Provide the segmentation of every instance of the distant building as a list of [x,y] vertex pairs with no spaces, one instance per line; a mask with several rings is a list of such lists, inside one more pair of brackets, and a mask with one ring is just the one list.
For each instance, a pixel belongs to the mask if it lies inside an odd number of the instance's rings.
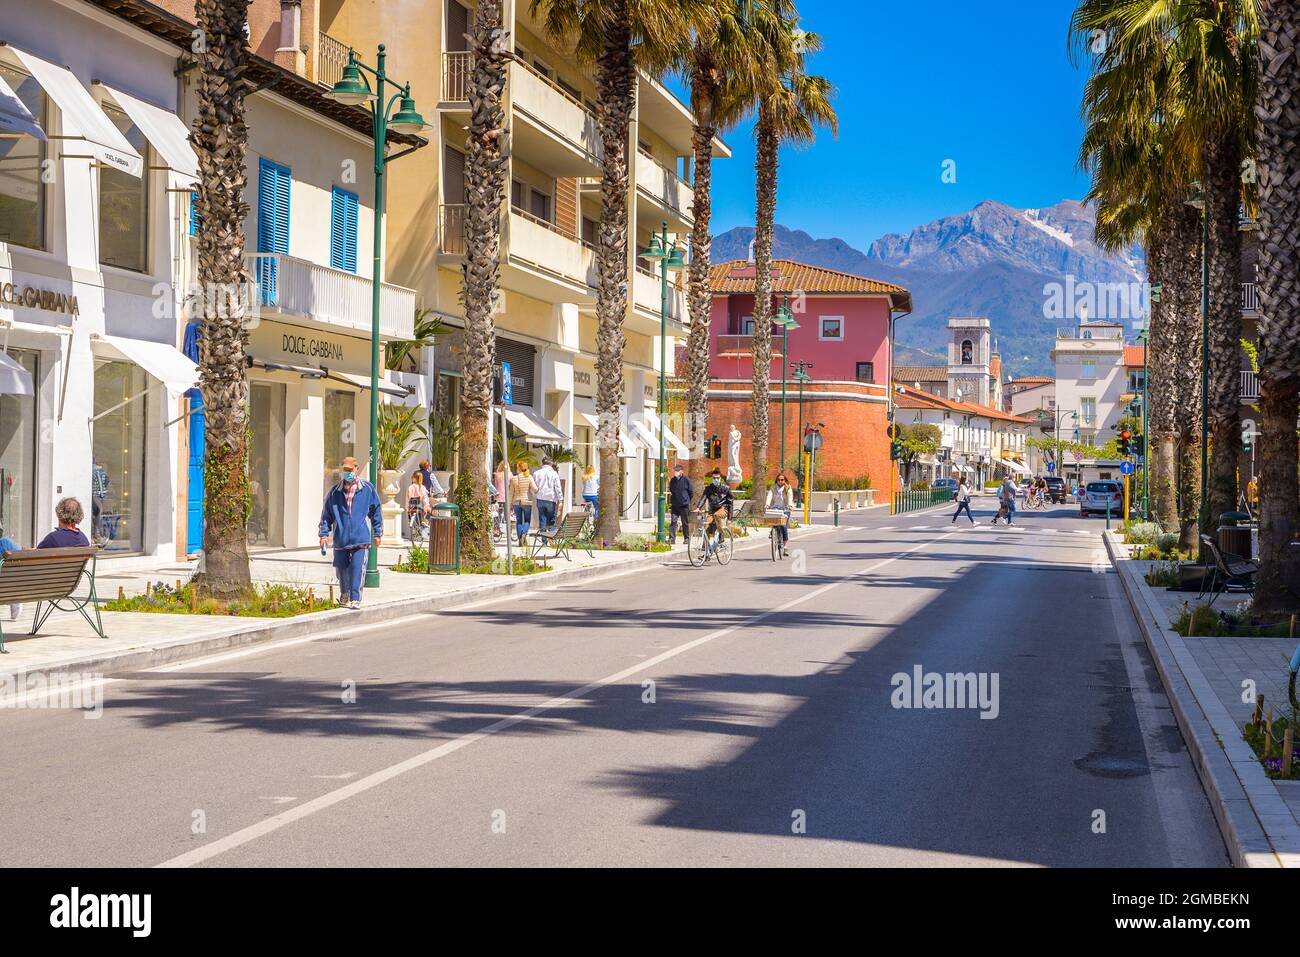
[[1128,389],[1123,323],[1107,321],[1088,321],[1085,315],[1075,326],[1058,329],[1052,355],[1056,370],[1055,399],[1063,437],[1088,444],[1101,445],[1114,436],[1117,423],[1124,410],[1123,396]]
[[964,477],[976,486],[1008,475],[1017,479],[1031,475],[1035,470],[1028,460],[1026,440],[1036,423],[1033,419],[1013,415],[995,407],[941,397],[926,391],[911,391],[905,386],[895,385],[895,422],[904,425],[918,423],[933,424],[940,430],[941,445],[933,455],[923,456],[904,479],[932,481],[936,478]]

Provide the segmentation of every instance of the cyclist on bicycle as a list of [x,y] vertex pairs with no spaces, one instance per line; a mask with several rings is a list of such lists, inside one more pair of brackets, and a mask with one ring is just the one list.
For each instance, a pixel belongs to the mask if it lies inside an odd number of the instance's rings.
[[731,489],[724,483],[720,469],[716,468],[709,474],[709,480],[699,498],[697,508],[703,505],[703,511],[711,518],[705,531],[714,530],[719,536],[727,526],[727,522],[731,519],[734,505],[734,499]]
[[418,471],[412,474],[410,483],[406,491],[407,501],[407,515],[412,535],[418,531],[422,533],[431,512],[432,504],[429,491],[424,483],[422,473]]
[[793,492],[784,473],[779,473],[776,478],[775,482],[768,490],[764,509],[771,511],[779,510],[785,514],[786,523],[774,526],[781,540],[781,549],[783,556],[789,557],[788,542],[788,525],[794,506]]

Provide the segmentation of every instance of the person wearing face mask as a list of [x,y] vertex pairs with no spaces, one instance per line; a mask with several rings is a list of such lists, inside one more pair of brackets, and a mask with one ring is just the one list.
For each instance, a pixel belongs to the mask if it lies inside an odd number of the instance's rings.
[[723,481],[721,470],[715,467],[709,475],[709,480],[700,496],[698,504],[703,506],[703,510],[709,518],[709,528],[719,533],[727,527],[727,523],[732,517],[734,498],[731,490]]
[[766,510],[779,510],[785,513],[786,524],[776,526],[781,540],[782,552],[787,558],[789,554],[788,545],[788,523],[794,508],[793,491],[784,473],[779,473],[776,478],[774,484],[768,488],[765,506]]
[[357,459],[349,455],[342,460],[342,480],[334,485],[326,494],[318,532],[322,554],[332,531],[334,553],[333,562],[339,582],[341,603],[351,609],[359,609],[369,547],[378,548],[383,534],[383,524],[380,498],[372,485],[359,477]]

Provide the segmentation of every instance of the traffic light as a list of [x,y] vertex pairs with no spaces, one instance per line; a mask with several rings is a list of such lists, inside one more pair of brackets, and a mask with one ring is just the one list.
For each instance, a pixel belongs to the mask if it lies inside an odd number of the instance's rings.
[[902,455],[902,443],[898,441],[891,441],[890,446],[890,459],[895,461],[900,459]]
[[1124,429],[1119,433],[1118,448],[1121,457],[1128,457],[1131,452],[1131,446],[1132,434],[1129,429]]
[[709,450],[710,454],[706,457],[713,459],[722,459],[722,448],[720,439],[718,435],[714,434],[709,444]]

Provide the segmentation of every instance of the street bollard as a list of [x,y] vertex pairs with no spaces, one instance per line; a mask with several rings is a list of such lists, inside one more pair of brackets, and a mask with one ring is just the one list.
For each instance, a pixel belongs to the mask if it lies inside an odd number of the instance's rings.
[[834,527],[838,527],[838,519],[840,507],[840,501],[837,496],[833,500],[833,523]]
[[1109,497],[1107,498],[1106,521],[1106,529],[1109,530],[1111,526],[1110,524],[1111,520],[1111,511]]

